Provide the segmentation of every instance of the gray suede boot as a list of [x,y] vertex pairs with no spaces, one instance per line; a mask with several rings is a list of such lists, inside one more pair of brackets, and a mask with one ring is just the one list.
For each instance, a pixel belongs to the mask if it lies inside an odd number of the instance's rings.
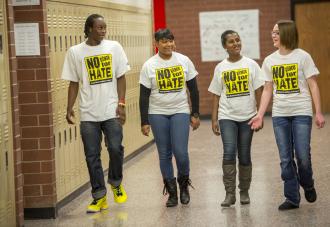
[[239,184],[238,186],[240,190],[240,203],[243,204],[248,204],[250,203],[250,199],[248,191],[250,187],[252,176],[252,166],[251,164],[247,166],[239,165]]
[[223,170],[223,181],[225,188],[226,192],[226,196],[224,201],[221,204],[222,207],[228,207],[231,205],[235,204],[236,200],[236,194],[235,190],[236,186],[236,164],[237,163],[233,162],[224,161],[222,166]]

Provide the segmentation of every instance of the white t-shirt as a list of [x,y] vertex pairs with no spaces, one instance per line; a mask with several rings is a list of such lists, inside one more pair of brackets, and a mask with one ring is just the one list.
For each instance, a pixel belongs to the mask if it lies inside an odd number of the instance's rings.
[[210,85],[208,91],[219,96],[220,96],[219,102],[218,117],[219,120],[226,119],[237,121],[245,121],[253,117],[257,113],[255,95],[255,90],[264,85],[264,81],[261,75],[261,71],[259,65],[253,60],[243,56],[238,62],[230,62],[226,59],[219,63],[214,70],[214,75]]
[[149,114],[159,114],[170,115],[178,113],[190,113],[190,109],[186,89],[186,82],[196,77],[198,73],[190,59],[186,56],[176,52],[172,52],[172,57],[168,60],[164,60],[157,54],[153,56],[145,62],[141,70],[139,83],[143,85],[147,88],[151,89],[151,92],[149,100]]
[[126,73],[130,68],[126,55],[121,45],[117,41],[103,40],[98,46],[90,46],[86,44],[86,42],[73,46],[69,49],[66,55],[62,73],[62,79],[80,83],[80,90],[79,94],[80,102],[80,117],[81,121],[104,121],[112,118],[116,118],[116,109],[118,104],[117,83],[117,79]]
[[310,55],[302,49],[294,49],[289,55],[280,55],[278,50],[265,58],[262,67],[262,71],[266,81],[274,81],[273,92],[273,103],[272,116],[286,116],[307,115],[312,116],[313,114],[311,97],[308,84],[306,79],[307,79],[314,75],[318,75],[319,73]]

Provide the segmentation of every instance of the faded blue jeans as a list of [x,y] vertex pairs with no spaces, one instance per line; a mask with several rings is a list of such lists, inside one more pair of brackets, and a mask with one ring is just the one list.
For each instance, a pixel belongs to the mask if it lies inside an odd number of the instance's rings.
[[124,150],[122,145],[123,133],[122,126],[116,118],[115,118],[100,122],[81,121],[80,126],[80,130],[83,143],[84,147],[85,156],[90,178],[90,182],[92,187],[92,195],[94,199],[99,199],[106,195],[106,188],[101,160],[101,151],[102,131],[107,139],[109,158],[108,183],[116,187],[121,183],[123,177],[122,173]]
[[178,176],[185,176],[189,175],[189,167],[188,144],[189,132],[190,118],[189,114],[182,113],[178,113],[173,115],[149,114],[149,121],[151,125],[152,131],[155,138],[157,148],[159,156],[160,166],[161,172],[163,179],[173,179],[174,177],[172,158],[174,154],[175,158],[178,171]]
[[219,124],[223,146],[223,163],[229,162],[233,163],[232,162],[236,161],[236,154],[237,154],[240,165],[246,166],[251,165],[251,144],[253,135],[253,131],[250,125],[248,125],[249,120],[240,122],[226,119],[221,119],[223,120],[219,120]]
[[[273,117],[273,126],[280,157],[281,177],[284,182],[284,193],[286,200],[295,205],[299,205],[300,201],[299,185],[301,185],[304,190],[312,189],[314,186],[313,174],[311,161],[310,146],[312,122],[312,116],[291,116],[289,117]],[[296,163],[294,157],[296,157],[297,162]]]

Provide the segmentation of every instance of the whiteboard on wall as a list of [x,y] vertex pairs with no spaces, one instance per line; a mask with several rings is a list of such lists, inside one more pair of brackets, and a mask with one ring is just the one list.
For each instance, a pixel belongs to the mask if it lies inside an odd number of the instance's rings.
[[102,0],[100,1],[115,3],[124,5],[133,6],[139,8],[150,10],[151,8],[151,0]]
[[260,59],[259,27],[259,10],[254,9],[252,10],[245,10],[223,11],[201,12],[199,14],[200,33],[201,51],[201,57],[203,62],[212,61],[217,61],[225,59],[227,57],[227,53],[222,46],[221,41],[221,34],[226,30],[233,30],[238,32],[241,38],[242,44],[242,49],[241,54],[245,56],[249,57],[253,59]]

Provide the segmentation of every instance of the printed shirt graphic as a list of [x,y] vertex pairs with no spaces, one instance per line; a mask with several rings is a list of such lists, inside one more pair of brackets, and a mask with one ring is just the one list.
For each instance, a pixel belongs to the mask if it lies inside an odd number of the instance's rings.
[[238,62],[231,62],[225,59],[215,67],[214,74],[210,85],[208,91],[220,97],[218,111],[218,120],[227,119],[241,122],[249,119],[257,113],[255,95],[255,90],[264,85],[264,81],[261,75],[261,71],[259,65],[253,60],[243,56]]
[[86,69],[88,73],[88,77],[90,85],[98,84],[107,82],[111,82],[113,78],[112,69],[112,55],[110,54],[101,54],[103,55],[89,56],[84,58]]
[[96,122],[103,121],[117,117],[116,112],[118,101],[117,80],[127,72],[130,68],[127,58],[122,46],[116,41],[107,40],[103,40],[98,46],[89,46],[84,42],[69,48],[67,52],[63,66],[62,75],[62,79],[80,83],[79,88],[79,99],[80,121],[91,121]]
[[182,67],[183,66],[179,65],[178,66],[156,69],[155,71],[156,78],[156,82],[159,93],[164,93],[177,92],[181,91],[184,87],[185,80],[184,76],[184,72]]
[[319,74],[319,72],[311,56],[304,50],[298,48],[286,55],[281,55],[278,50],[266,57],[263,63],[262,68],[264,79],[267,81],[273,82],[273,97],[272,116],[277,117],[281,117],[303,115],[313,116],[312,100],[307,80],[310,78]]
[[248,67],[243,69],[237,69],[225,71],[222,72],[222,78],[226,86],[226,94],[227,98],[237,97],[242,96],[246,96],[250,95],[249,84],[249,71]]
[[144,64],[140,73],[139,83],[147,88],[151,89],[151,92],[149,100],[149,107],[148,114],[159,114],[170,115],[178,113],[190,113],[190,109],[188,101],[186,82],[196,77],[198,73],[195,68],[191,60],[186,56],[176,52],[172,52],[171,58],[166,60],[163,59],[157,54],[148,59]]
[[284,64],[282,65],[276,65],[272,66],[272,72],[273,80],[276,86],[276,93],[279,94],[283,94],[300,93],[299,85],[298,80],[298,64]]

